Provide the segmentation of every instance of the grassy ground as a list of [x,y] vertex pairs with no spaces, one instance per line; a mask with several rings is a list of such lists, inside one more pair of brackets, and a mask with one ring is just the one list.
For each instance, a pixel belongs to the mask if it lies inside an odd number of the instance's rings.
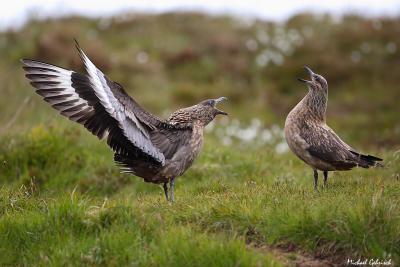
[[61,130],[53,127],[39,126],[20,136],[3,138],[0,147],[2,165],[0,201],[0,265],[80,265],[227,266],[278,266],[295,265],[304,256],[308,262],[343,264],[347,258],[369,257],[388,258],[398,262],[400,253],[400,151],[375,151],[385,159],[385,168],[368,170],[360,169],[331,175],[328,188],[320,188],[319,193],[312,190],[312,171],[290,153],[277,154],[272,145],[259,146],[234,144],[230,146],[221,146],[214,134],[210,133],[202,154],[194,167],[178,180],[176,187],[176,202],[172,204],[166,202],[160,187],[144,183],[137,178],[120,174],[111,161],[112,156],[105,145],[77,127],[65,127]]

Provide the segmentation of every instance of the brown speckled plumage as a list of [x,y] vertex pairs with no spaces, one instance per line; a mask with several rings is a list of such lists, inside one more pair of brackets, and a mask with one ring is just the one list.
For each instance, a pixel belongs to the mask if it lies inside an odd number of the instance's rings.
[[376,161],[381,161],[382,159],[372,156],[359,153],[348,145],[338,137],[334,131],[326,124],[326,115],[328,96],[328,85],[326,80],[320,75],[313,73],[307,66],[306,69],[310,75],[311,81],[300,79],[299,80],[306,83],[309,89],[308,93],[291,111],[288,115],[285,124],[285,137],[289,147],[298,157],[313,168],[315,181],[314,186],[317,188],[318,175],[317,170],[324,171],[324,182],[326,183],[328,171],[341,170],[349,170],[357,166],[367,168],[381,165]]
[[[217,104],[225,99],[224,97],[202,101],[196,105],[178,110],[172,114],[168,120],[163,120],[147,112],[132,98],[125,92],[121,85],[110,80],[91,62],[77,44],[77,48],[86,70],[87,74],[85,75],[42,62],[26,59],[22,60],[23,67],[28,78],[38,94],[55,109],[68,118],[81,124],[100,139],[107,138],[107,144],[114,150],[114,159],[124,172],[133,174],[143,178],[146,182],[163,183],[167,199],[173,200],[173,193],[174,179],[182,174],[190,167],[200,151],[203,141],[203,128],[219,114],[227,115],[226,113],[216,108]],[[171,192],[168,196],[167,183],[170,183]]]

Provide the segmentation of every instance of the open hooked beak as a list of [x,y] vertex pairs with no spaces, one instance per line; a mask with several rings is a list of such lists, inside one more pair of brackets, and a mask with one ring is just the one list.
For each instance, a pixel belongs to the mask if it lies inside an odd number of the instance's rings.
[[221,98],[214,99],[214,109],[217,110],[218,114],[224,115],[228,115],[229,114],[225,112],[221,110],[220,110],[217,108],[216,107],[217,104],[226,100],[228,99],[225,97],[219,97]]
[[301,82],[308,83],[312,83],[314,81],[313,77],[314,73],[308,66],[304,66],[305,69],[310,76],[311,80],[301,79],[303,78],[299,78],[297,79]]

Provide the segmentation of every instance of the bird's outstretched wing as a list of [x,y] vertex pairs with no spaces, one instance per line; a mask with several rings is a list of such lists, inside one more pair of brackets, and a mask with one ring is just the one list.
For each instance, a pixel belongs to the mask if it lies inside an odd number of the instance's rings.
[[118,154],[129,156],[144,156],[162,165],[165,163],[165,155],[151,142],[151,132],[159,127],[168,128],[168,124],[162,121],[139,106],[123,89],[120,85],[108,79],[89,59],[77,45],[78,50],[88,75],[83,75],[70,70],[37,61],[26,59],[22,60],[23,67],[26,72],[26,76],[31,82],[37,93],[63,115],[85,126],[88,130],[101,139],[107,136],[107,143]]
[[307,151],[313,156],[333,166],[338,170],[348,170],[356,166],[367,168],[377,165],[376,161],[380,161],[383,159],[367,155],[363,155],[357,152],[337,136],[337,135],[333,130],[328,127],[317,126],[319,129],[305,129],[304,133],[301,137],[304,139],[308,146]]

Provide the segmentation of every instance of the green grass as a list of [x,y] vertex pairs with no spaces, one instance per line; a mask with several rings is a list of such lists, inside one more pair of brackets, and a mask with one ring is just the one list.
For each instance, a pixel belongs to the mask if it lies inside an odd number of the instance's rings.
[[284,266],[295,262],[289,255],[277,256],[271,249],[295,247],[294,254],[306,253],[340,263],[348,258],[367,257],[390,258],[397,263],[400,259],[400,184],[398,177],[400,170],[400,152],[381,151],[380,155],[385,158],[385,169],[356,169],[350,172],[335,173],[330,177],[328,188],[321,188],[319,192],[312,191],[312,171],[290,153],[277,154],[272,146],[217,146],[218,140],[213,134],[209,134],[202,154],[193,167],[182,177],[177,180],[175,204],[166,203],[160,187],[142,182],[139,178],[120,174],[112,162],[112,156],[105,144],[76,127],[59,128],[39,126],[16,137],[4,137],[0,144],[2,166],[0,176],[1,186],[0,195],[0,265],[75,265],[193,266]]

